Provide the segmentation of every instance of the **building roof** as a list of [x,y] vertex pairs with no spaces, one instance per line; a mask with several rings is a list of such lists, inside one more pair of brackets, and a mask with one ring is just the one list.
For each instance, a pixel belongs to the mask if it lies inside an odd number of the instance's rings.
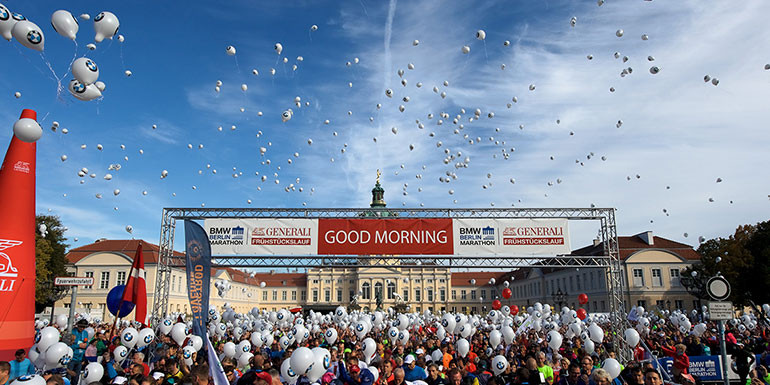
[[[619,236],[618,238],[620,257],[621,260],[625,260],[632,255],[642,250],[651,249],[665,250],[673,253],[681,257],[686,260],[700,260],[701,256],[692,246],[657,236],[653,236],[653,245],[648,244],[643,238],[647,233],[645,232],[631,236]],[[573,251],[572,255],[601,255],[604,247],[600,244],[587,246]]]
[[511,273],[503,271],[495,272],[485,272],[451,272],[451,282],[452,286],[471,286],[470,280],[475,278],[476,282],[475,286],[481,287],[486,286],[493,286],[488,284],[489,280],[494,277],[497,285]]
[[[157,264],[159,255],[159,246],[149,242],[140,239],[120,240],[114,240],[100,239],[93,243],[76,248],[70,250],[66,255],[68,262],[73,264],[92,254],[102,252],[119,252],[125,254],[132,262],[136,252],[139,242],[143,242],[143,253],[145,264]],[[184,258],[184,254],[180,252],[174,251],[174,257]]]
[[263,281],[267,287],[281,287],[285,286],[294,287],[307,287],[307,277],[305,273],[286,273],[264,272],[255,272],[253,276],[249,273],[229,267],[215,267],[212,267],[212,276],[223,270],[229,274],[233,281],[250,285],[259,286]]

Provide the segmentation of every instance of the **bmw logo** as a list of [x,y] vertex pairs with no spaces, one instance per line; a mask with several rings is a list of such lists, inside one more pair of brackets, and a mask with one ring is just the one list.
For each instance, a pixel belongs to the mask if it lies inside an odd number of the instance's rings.
[[330,357],[328,356],[324,356],[323,363],[324,368],[327,369],[329,368],[330,364]]
[[281,320],[284,318],[284,315],[281,313],[278,313],[277,317],[280,321]]
[[40,341],[41,337],[41,333],[38,331],[35,336],[35,343],[38,343]]
[[297,376],[295,372],[294,372],[292,368],[288,368],[287,371],[287,375],[288,373],[289,377],[295,377]]
[[398,332],[394,331],[391,331],[390,333],[391,337],[392,337],[396,338],[394,337],[398,336]]
[[127,356],[128,352],[127,350],[121,350],[119,353],[119,354],[121,358],[125,358]]
[[150,335],[146,335],[148,336],[145,336],[144,341],[146,344],[151,344],[154,338],[154,337]]
[[78,93],[84,93],[86,89],[86,87],[85,85],[81,83],[76,81],[73,85],[72,87],[75,92]]
[[26,20],[26,19],[23,15],[16,13],[12,13],[12,15],[13,19],[19,21]]
[[359,331],[363,331],[364,329],[363,325],[362,324],[358,324],[356,327],[356,330]]
[[102,12],[98,14],[94,19],[95,22],[101,21],[104,17],[104,12]]
[[166,319],[163,321],[164,325],[169,326],[173,325],[172,324],[170,320]]
[[309,338],[309,332],[305,332],[303,336],[305,340],[306,339]]
[[0,20],[5,21],[9,19],[10,15],[7,9],[0,7]]
[[[327,337],[331,337],[333,333],[330,329],[329,331],[326,332]],[[37,339],[39,340],[39,336]]]
[[505,365],[504,362],[500,361],[497,362],[497,367],[499,370],[503,370],[505,369]]
[[131,333],[126,333],[125,335],[124,333],[123,339],[126,341],[132,341],[133,339],[133,334]]
[[448,320],[444,319],[445,320],[442,320],[441,324],[443,325],[441,326],[448,327]]
[[22,382],[28,381],[32,380],[35,376],[36,375],[26,375],[18,377],[18,380]]
[[69,355],[64,355],[59,361],[61,364],[66,366],[71,361],[72,357]]
[[189,350],[183,350],[183,355],[185,359],[187,359],[191,358],[191,354]]
[[33,44],[40,44],[42,41],[42,36],[40,32],[38,31],[33,30],[28,32],[27,37],[28,41]]

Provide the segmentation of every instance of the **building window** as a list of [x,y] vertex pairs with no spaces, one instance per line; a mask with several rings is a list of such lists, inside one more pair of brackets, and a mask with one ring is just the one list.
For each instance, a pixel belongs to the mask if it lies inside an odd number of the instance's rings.
[[343,293],[342,289],[337,289],[337,302],[342,302]]
[[267,301],[268,299],[268,293],[267,291],[263,291],[262,294],[262,299],[263,301]]
[[445,283],[445,279],[441,278],[443,279],[439,279],[439,283]]
[[427,279],[427,283],[433,283],[433,279]]
[[277,301],[278,299],[278,294],[277,290],[273,290],[272,293],[272,301]]
[[637,306],[645,307],[646,309],[646,301],[644,300],[638,300],[637,302]]
[[421,290],[420,288],[416,288],[415,291],[415,301],[420,302],[421,300]]
[[498,295],[496,289],[491,289],[490,292],[490,299],[496,299]]
[[364,282],[362,285],[362,299],[370,299],[371,295],[371,288],[369,283],[368,282]]
[[116,285],[124,285],[126,282],[126,278],[127,272],[123,271],[119,271],[118,273],[117,271],[117,280]]
[[578,276],[576,280],[576,288],[579,292],[581,289],[581,281],[579,275]]
[[663,285],[662,280],[662,278],[661,269],[654,268],[653,270],[652,268],[652,282],[653,286],[657,287],[661,287]]
[[445,302],[446,300],[446,289],[442,288],[439,291],[439,299],[441,302]]
[[597,305],[597,301],[593,301],[593,311],[597,311],[598,310]]
[[296,301],[297,299],[297,294],[296,290],[292,290],[291,293],[291,299],[292,301]]
[[606,311],[606,305],[604,300],[602,300],[601,303],[601,311]]
[[355,295],[355,291],[353,290],[349,290],[349,300],[352,301],[352,299],[353,299]]
[[331,282],[331,280],[327,279],[325,280],[324,281],[325,284],[330,284]]
[[[466,290],[461,290],[461,300],[467,300],[467,295]],[[465,310],[462,311],[465,312]]]
[[324,294],[325,302],[327,303],[331,302],[331,294],[330,289],[326,289],[324,290]]
[[670,270],[671,282],[671,286],[681,286],[680,277],[680,269],[676,268],[671,268]]
[[286,301],[287,299],[287,291],[285,290],[284,289],[281,293],[281,299],[282,301]]
[[474,314],[477,312],[477,309],[474,305],[471,309],[471,313]]
[[683,300],[674,300],[676,309],[682,310],[683,308]]
[[307,297],[306,290],[302,290],[301,293],[301,301],[306,301]]
[[377,282],[374,286],[375,290],[375,298],[379,298],[382,299],[383,291],[383,286],[381,282]]
[[395,299],[395,294],[396,286],[394,282],[389,282],[387,285],[387,299],[391,300]]
[[100,283],[99,289],[108,289],[109,287],[110,272],[101,272]]
[[574,291],[573,286],[573,276],[569,276],[569,291]]
[[404,289],[403,292],[403,300],[404,302],[408,302],[409,300],[409,291],[408,289]]
[[[85,276],[89,278],[93,278],[94,274],[92,271],[88,271],[90,272],[85,272]],[[91,285],[83,287],[86,289],[92,289],[92,285]]]
[[463,313],[466,313],[467,311],[467,307],[465,306],[464,305],[461,309],[462,314]]
[[318,284],[319,282],[319,280],[317,279],[315,279],[311,282],[314,284]]
[[319,298],[318,299],[319,292],[318,294],[318,289],[313,289],[312,294],[312,299],[314,303],[317,303]]
[[665,301],[663,300],[656,300],[656,305],[658,309],[664,310],[665,308]]
[[453,301],[457,299],[457,295],[456,290],[452,290],[451,293],[451,298]]
[[433,292],[432,288],[427,288],[426,292],[427,296],[427,301],[429,302],[433,302],[434,298],[433,297]]
[[71,306],[71,304],[69,303],[65,303],[64,306],[65,309],[69,309]]
[[635,268],[637,269],[633,269],[633,283],[635,287],[640,287],[644,286],[644,283],[643,270],[639,268]]
[[471,290],[471,300],[475,300],[476,298],[476,290]]

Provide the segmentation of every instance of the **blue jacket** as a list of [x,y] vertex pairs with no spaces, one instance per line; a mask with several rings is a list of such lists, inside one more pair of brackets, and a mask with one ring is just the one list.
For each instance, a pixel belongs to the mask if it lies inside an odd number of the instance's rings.
[[80,343],[85,343],[87,344],[89,340],[87,331],[85,329],[81,331],[76,328],[72,332],[74,337],[74,341],[72,345],[70,345],[73,351],[73,355],[72,360],[75,362],[81,362],[84,358],[85,348],[80,348],[78,347]]
[[374,382],[374,376],[370,370],[366,369],[362,369],[359,373],[359,381],[355,381],[349,376],[347,372],[344,364],[340,363],[339,367],[340,375],[340,379],[347,385],[372,385]]
[[20,362],[16,360],[9,361],[10,367],[9,383],[21,376],[35,374],[35,369],[33,365],[29,359],[26,358]]
[[405,381],[410,381],[423,380],[427,378],[427,374],[423,368],[415,365],[414,369],[409,369],[408,365],[403,365],[403,369],[405,373],[405,378],[404,376]]

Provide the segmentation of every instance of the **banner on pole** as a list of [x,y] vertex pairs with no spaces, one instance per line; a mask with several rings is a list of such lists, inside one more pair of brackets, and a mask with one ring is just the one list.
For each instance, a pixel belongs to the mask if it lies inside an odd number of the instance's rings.
[[198,224],[190,220],[185,220],[186,269],[187,281],[188,297],[192,314],[192,324],[193,334],[207,340],[207,331],[205,326],[208,314],[211,267],[211,248],[205,230]]

